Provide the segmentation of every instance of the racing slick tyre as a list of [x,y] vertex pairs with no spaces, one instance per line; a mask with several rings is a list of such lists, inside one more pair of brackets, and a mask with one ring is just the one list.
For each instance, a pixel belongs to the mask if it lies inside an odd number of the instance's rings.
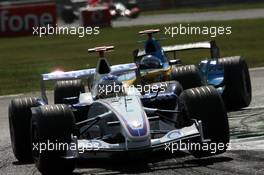
[[[72,112],[70,108],[65,105],[60,104],[58,105],[49,105],[41,106],[37,108],[33,111],[31,129],[31,135],[32,143],[34,147],[32,150],[32,154],[35,164],[39,171],[43,174],[70,174],[74,170],[75,164],[75,159],[66,159],[61,156],[66,156],[67,149],[70,149],[71,137],[72,133],[74,133],[75,124],[75,120]],[[63,145],[62,147],[57,145]]]
[[[60,81],[56,82],[56,84],[54,90],[54,103],[57,104],[63,104],[72,103],[76,103],[76,99],[77,101],[80,94],[81,93],[85,92],[85,89],[84,85],[81,80],[66,80],[64,81]],[[70,97],[75,97],[77,98],[72,101],[66,101],[65,98],[69,98]]]
[[228,110],[234,110],[245,107],[249,106],[250,103],[252,98],[252,93],[250,77],[248,68],[247,64],[243,58],[239,57],[232,57],[228,58],[223,58],[219,59],[219,63],[223,65],[224,67],[224,80],[225,88],[222,95],[223,99]]
[[172,80],[175,80],[180,82],[183,88],[184,89],[188,89],[202,86],[202,80],[200,76],[199,72],[196,66],[194,65],[188,65],[184,66],[179,66],[174,68],[172,72]]
[[189,151],[193,156],[198,158],[203,157],[211,156],[217,154],[225,152],[228,146],[229,142],[229,126],[228,122],[227,113],[223,101],[221,97],[217,91],[213,86],[204,86],[196,88],[190,89],[183,91],[180,97],[181,103],[183,106],[183,110],[187,117],[191,119],[195,119],[202,122],[202,132],[204,137],[207,141],[202,143],[201,138],[190,139],[191,145],[195,145],[195,147],[189,147]]
[[32,157],[31,150],[32,146],[31,144],[30,133],[31,115],[32,117],[31,108],[32,107],[40,106],[39,105],[36,98],[30,97],[26,97],[28,98],[21,98],[13,99],[10,104],[9,107],[9,123],[11,142],[13,151],[16,158],[21,162],[27,162],[32,161]]

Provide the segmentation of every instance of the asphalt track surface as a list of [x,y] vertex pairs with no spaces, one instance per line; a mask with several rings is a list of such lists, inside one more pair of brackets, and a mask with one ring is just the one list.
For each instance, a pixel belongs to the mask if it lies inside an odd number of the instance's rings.
[[[228,113],[230,125],[231,138],[231,149],[225,153],[217,156],[200,159],[196,159],[190,155],[180,152],[172,154],[169,152],[160,152],[144,157],[139,160],[127,160],[123,158],[111,160],[101,159],[97,160],[93,159],[85,160],[79,160],[77,163],[77,167],[74,172],[74,174],[248,174],[260,175],[264,173],[264,105],[264,68],[250,70],[252,84],[253,86],[253,100],[249,108],[242,110]],[[10,100],[15,97],[27,95],[19,94],[21,95],[7,96],[0,97],[0,175],[5,174],[9,175],[26,174],[39,174],[39,173],[33,164],[20,164],[15,158],[12,152],[10,141],[8,119],[7,113]]]
[[113,26],[116,27],[132,26],[145,25],[165,24],[181,22],[191,22],[212,21],[219,21],[232,20],[245,19],[264,18],[264,9],[249,9],[247,10],[243,10],[221,11],[199,12],[194,13],[190,13],[170,14],[163,14],[147,16],[139,16],[139,18],[135,19],[126,19],[126,18],[118,20],[113,22]]
[[[264,7],[259,9],[238,10],[226,11],[218,11],[200,12],[190,13],[168,14],[162,14],[156,15],[142,16],[142,15],[135,19],[124,18],[120,18],[112,22],[112,26],[115,27],[127,27],[147,25],[166,24],[174,23],[187,22],[185,23],[192,22],[213,21],[223,21],[230,20],[247,19],[264,18]],[[71,24],[64,24],[63,21],[59,20],[58,25],[64,27],[71,27],[75,26],[76,27],[80,26],[80,21],[78,20]]]

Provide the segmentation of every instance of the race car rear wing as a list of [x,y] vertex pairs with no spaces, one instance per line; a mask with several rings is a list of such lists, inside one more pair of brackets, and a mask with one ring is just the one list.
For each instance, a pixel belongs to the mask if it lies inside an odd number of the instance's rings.
[[[45,74],[42,74],[42,79],[43,81],[54,80],[71,80],[84,78],[88,78],[92,76],[96,73],[96,69],[94,68],[90,68],[92,69],[88,69],[73,71],[63,72],[57,71]],[[121,73],[135,70],[137,68],[135,63],[129,63],[127,64],[123,64],[111,66],[111,74],[116,75],[114,74],[119,74]]]
[[[86,79],[92,78],[95,74],[96,73],[96,69],[94,68],[90,68],[92,69],[88,69],[73,71],[64,72],[60,71],[57,71],[41,75],[41,86],[40,84],[41,90],[41,95],[44,102],[48,103],[48,99],[46,93],[45,81],[56,81],[65,80]],[[111,66],[111,74],[116,75],[127,72],[133,71],[137,69],[137,67],[135,63],[130,63],[126,64],[122,64]]]
[[[179,51],[189,50],[200,49],[210,49],[211,57],[212,58],[220,58],[220,52],[218,47],[217,46],[215,41],[214,40],[212,41],[208,41],[192,43],[177,45],[170,46],[166,46],[162,47],[162,48],[165,53],[174,52],[174,59],[176,59],[176,52]],[[137,58],[145,56],[146,54],[144,50],[138,50],[134,52],[134,58]]]
[[[184,44],[180,45],[168,46],[163,47],[164,52],[166,53],[170,52],[174,52],[174,54],[178,51],[190,50],[197,49],[210,49],[211,57],[212,58],[220,58],[220,52],[218,47],[217,46],[215,41],[213,40],[214,41],[209,41],[193,43]],[[175,56],[176,58],[176,55]]]

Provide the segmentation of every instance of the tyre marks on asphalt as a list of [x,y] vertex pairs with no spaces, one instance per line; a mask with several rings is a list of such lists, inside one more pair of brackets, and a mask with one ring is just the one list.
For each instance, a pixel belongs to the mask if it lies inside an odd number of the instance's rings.
[[10,159],[10,155],[7,155],[10,153],[11,145],[4,145],[0,147],[0,155],[1,159],[0,164],[0,169],[4,168],[4,167],[8,166],[9,162],[8,160]]
[[[235,148],[235,150],[231,150],[224,154],[210,158],[196,159],[189,155],[183,154],[185,153],[171,155],[169,154],[154,155],[145,162],[130,162],[126,163],[120,162],[111,162],[93,161],[95,160],[81,162],[78,166],[75,171],[76,174],[151,174],[179,174],[177,173],[186,174],[256,174],[256,175],[264,173],[263,165],[264,159],[264,151],[256,151],[248,149],[244,150],[236,150],[239,148]],[[263,131],[264,109],[248,109],[229,113],[230,129],[232,138],[248,137],[254,135],[260,135]],[[0,168],[0,174],[39,174],[34,165],[35,164],[25,164],[27,165],[18,164],[14,158],[10,144],[9,137],[7,143],[0,147],[0,155],[1,159]],[[237,141],[232,140],[236,145],[245,144],[239,140]],[[255,147],[252,144],[254,140],[250,140],[246,143],[250,146]]]
[[230,133],[232,138],[242,138],[249,137],[260,136],[264,135],[264,108],[260,108],[258,109],[249,109],[233,112],[229,113]]

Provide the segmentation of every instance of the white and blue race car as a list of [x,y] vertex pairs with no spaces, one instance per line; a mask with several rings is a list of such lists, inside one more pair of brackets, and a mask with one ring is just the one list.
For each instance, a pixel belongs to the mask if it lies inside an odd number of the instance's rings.
[[[186,150],[196,157],[203,157],[223,153],[228,149],[229,137],[229,128],[226,110],[222,98],[213,86],[205,86],[183,90],[181,84],[175,81],[170,81],[150,84],[150,87],[158,86],[157,91],[141,92],[138,88],[127,86],[124,76],[120,76],[137,69],[136,64],[130,64],[111,66],[104,57],[104,52],[114,47],[101,47],[88,50],[92,52],[100,52],[100,57],[97,68],[67,72],[54,72],[42,75],[42,83],[41,88],[42,98],[31,97],[14,99],[10,102],[9,111],[10,132],[13,151],[16,158],[22,162],[33,160],[39,171],[44,174],[62,173],[69,173],[74,170],[76,158],[88,158],[94,156],[110,156],[116,154],[143,152],[149,152],[163,150],[172,145],[183,143],[191,145]],[[51,80],[56,82],[54,97],[56,104],[49,104],[45,92],[44,82]],[[82,79],[88,81],[88,85],[84,86]],[[214,145],[214,151],[210,150],[210,145]]]

